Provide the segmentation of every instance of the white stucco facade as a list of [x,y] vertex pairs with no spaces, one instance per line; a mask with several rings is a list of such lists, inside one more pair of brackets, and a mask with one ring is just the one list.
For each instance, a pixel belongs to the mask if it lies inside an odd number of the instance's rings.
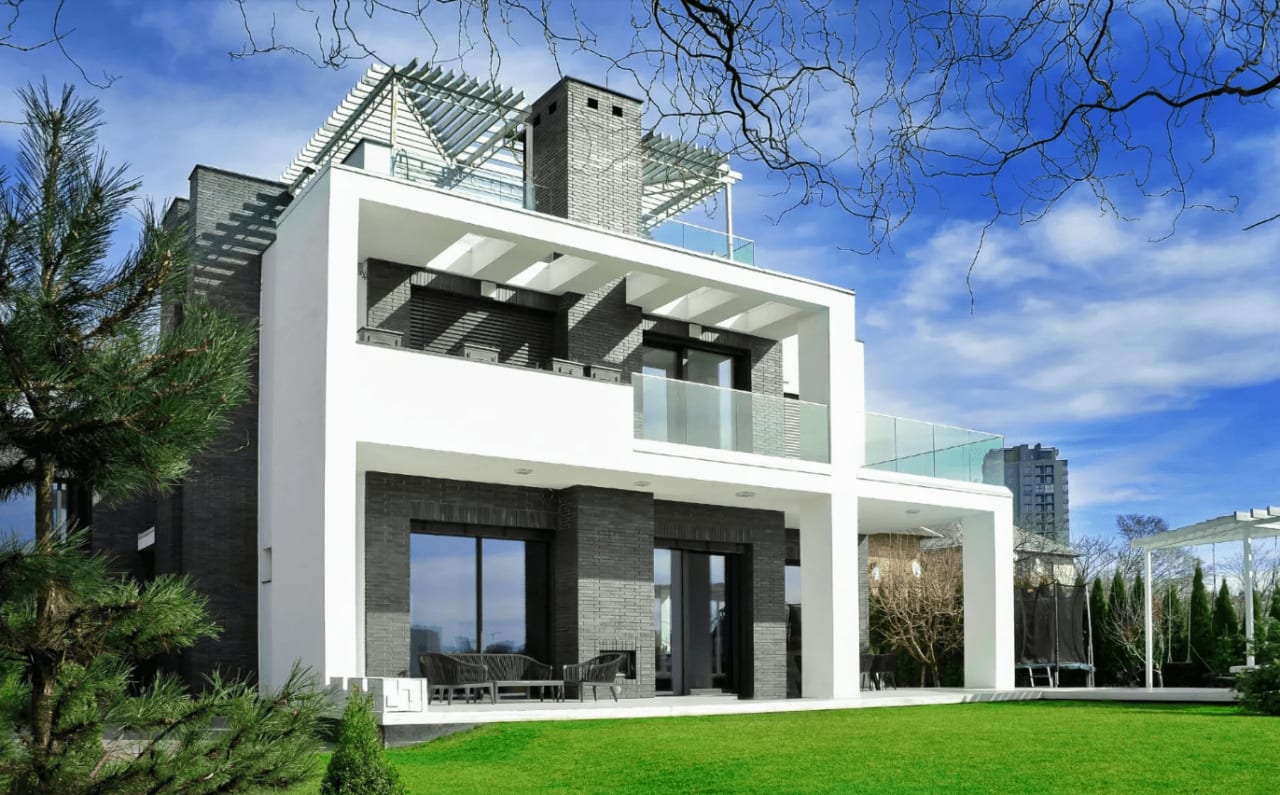
[[[968,687],[1013,686],[1012,609],[1013,573],[1010,498],[1005,488],[865,470],[863,351],[856,337],[855,296],[849,291],[520,209],[492,205],[347,166],[331,165],[312,178],[278,221],[276,239],[262,258],[259,537],[263,563],[259,624],[260,672],[265,685],[279,684],[297,660],[327,679],[365,676],[364,473],[374,471],[556,489],[582,485],[631,490],[638,482],[660,499],[781,511],[800,535],[805,626],[802,651],[804,695],[817,698],[855,698],[859,692],[858,535],[889,531],[907,508],[927,511],[940,522],[963,523],[966,627],[965,676]],[[715,306],[670,308],[670,299],[704,287],[718,295],[719,306],[763,304],[761,313],[733,315],[738,329],[772,339],[795,338],[786,369],[801,399],[828,406],[830,461],[812,461],[636,438],[633,386],[361,343],[362,264],[372,258],[428,267],[551,293],[583,292],[610,279],[626,278],[629,297],[648,312],[666,308],[689,317],[716,317]],[[461,241],[473,241],[466,257],[449,253]],[[489,255],[477,257],[477,240],[489,243]],[[562,258],[536,266],[551,251]]]

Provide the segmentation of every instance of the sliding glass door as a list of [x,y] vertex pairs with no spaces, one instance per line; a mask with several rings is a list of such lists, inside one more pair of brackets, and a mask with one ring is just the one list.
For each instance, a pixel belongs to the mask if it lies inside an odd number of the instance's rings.
[[418,672],[417,656],[426,651],[457,652],[507,652],[524,653],[549,663],[549,545],[537,541],[464,535],[413,533],[410,538],[410,671]]

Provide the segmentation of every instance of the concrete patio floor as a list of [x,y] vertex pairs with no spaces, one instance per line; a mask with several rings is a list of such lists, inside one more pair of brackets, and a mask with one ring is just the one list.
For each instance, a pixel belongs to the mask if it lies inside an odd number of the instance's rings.
[[1188,703],[1232,703],[1233,692],[1224,688],[1171,688],[1148,690],[1137,688],[1019,688],[1011,690],[994,690],[947,688],[901,688],[879,691],[864,691],[856,698],[834,699],[741,700],[731,696],[661,696],[650,699],[626,699],[616,702],[602,694],[601,700],[579,702],[575,698],[560,702],[515,699],[503,700],[496,704],[478,703],[431,704],[427,711],[403,716],[411,720],[398,720],[395,714],[384,715],[384,725],[442,725],[530,721],[670,717],[856,709],[1002,701],[1079,700]]

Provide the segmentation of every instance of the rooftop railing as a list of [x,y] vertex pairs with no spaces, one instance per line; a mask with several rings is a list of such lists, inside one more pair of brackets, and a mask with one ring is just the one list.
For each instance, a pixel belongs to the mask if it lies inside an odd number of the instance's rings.
[[960,481],[1004,486],[1003,449],[1005,445],[1003,436],[945,425],[868,412],[866,426],[866,467],[876,469]]
[[756,393],[636,373],[632,375],[634,407],[635,437],[643,439],[826,463],[829,459],[828,406],[775,395]]
[[755,265],[755,245],[753,240],[733,235],[731,245],[729,235],[725,232],[677,221],[669,220],[647,230],[642,230],[641,235],[658,242],[697,252],[733,260],[741,264]]
[[[491,204],[535,210],[538,192],[542,189],[535,184],[524,181],[520,174],[451,167],[417,157],[402,151],[395,154],[392,161],[392,175],[408,181],[427,184],[434,188],[456,193]],[[667,221],[651,229],[638,228],[638,236],[695,252],[712,255],[748,265],[755,265],[755,241],[737,236],[730,239],[727,233],[677,221]]]

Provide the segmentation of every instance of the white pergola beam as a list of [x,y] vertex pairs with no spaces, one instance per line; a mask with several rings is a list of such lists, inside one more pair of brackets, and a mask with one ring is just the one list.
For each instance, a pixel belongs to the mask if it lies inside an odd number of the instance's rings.
[[517,247],[497,257],[491,261],[475,269],[471,276],[477,279],[499,283],[506,283],[527,270],[535,264],[541,261],[541,257],[528,251],[523,247]]
[[510,241],[486,237],[476,243],[464,254],[448,265],[445,269],[451,272],[466,276],[475,276],[477,272],[512,250],[516,244]]
[[733,317],[749,311],[766,303],[770,299],[751,294],[740,294],[728,301],[706,309],[689,318],[690,322],[695,322],[705,325],[718,325]]
[[636,277],[633,273],[628,279],[628,302],[639,306],[647,312],[655,312],[660,308],[686,296],[700,287],[696,282],[692,282],[682,279],[669,279],[659,286],[649,289],[633,300],[631,296],[631,280]]

